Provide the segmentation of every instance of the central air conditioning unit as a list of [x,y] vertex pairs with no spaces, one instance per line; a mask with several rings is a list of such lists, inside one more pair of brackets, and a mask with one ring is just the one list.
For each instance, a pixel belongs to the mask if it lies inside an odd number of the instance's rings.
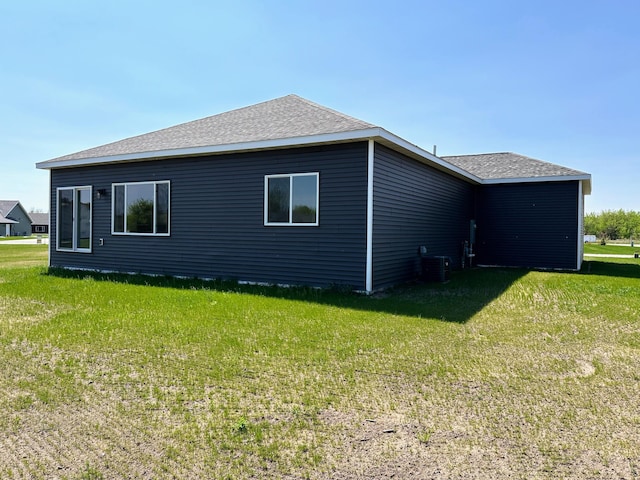
[[429,282],[445,282],[449,281],[451,264],[451,260],[450,257],[444,256],[421,256],[421,280]]

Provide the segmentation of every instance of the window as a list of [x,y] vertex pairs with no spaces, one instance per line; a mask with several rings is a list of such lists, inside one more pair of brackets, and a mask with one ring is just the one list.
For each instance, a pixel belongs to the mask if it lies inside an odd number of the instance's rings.
[[318,226],[319,186],[319,173],[305,173],[303,174],[275,175],[269,175],[265,177],[265,216],[264,221],[265,225]]
[[169,219],[170,185],[169,181],[155,182],[118,183],[112,185],[113,196],[112,211],[112,234],[145,235],[169,235]]
[[81,187],[66,187],[57,189],[57,250],[91,253],[91,235],[92,197],[92,188],[89,186]]

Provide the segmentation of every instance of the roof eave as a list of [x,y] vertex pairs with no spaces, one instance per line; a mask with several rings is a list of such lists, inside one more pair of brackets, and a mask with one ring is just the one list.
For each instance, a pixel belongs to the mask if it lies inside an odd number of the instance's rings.
[[44,161],[36,164],[36,168],[43,169],[53,169],[135,161],[140,161],[200,155],[275,149],[280,148],[289,148],[299,146],[306,146],[329,143],[337,143],[358,140],[362,140],[377,136],[379,128],[369,128],[360,130],[296,137],[254,141],[228,144],[203,146],[142,152],[94,157],[53,160]]
[[381,144],[389,146],[394,149],[399,150],[403,153],[435,168],[471,182],[478,184],[482,184],[482,179],[440,158],[416,145],[409,142],[379,127],[380,133],[378,136]]
[[115,163],[146,161],[170,158],[265,150],[347,142],[372,139],[421,162],[475,184],[485,185],[511,183],[566,181],[578,180],[583,182],[583,192],[588,196],[591,192],[591,176],[587,174],[581,175],[484,179],[476,176],[391,133],[380,127],[373,127],[359,130],[304,136],[226,144],[153,151],[95,157],[53,160],[44,161],[36,164],[36,168],[48,170]]
[[475,183],[481,183],[481,179],[439,158],[427,151],[391,133],[380,127],[373,127],[360,130],[305,136],[227,144],[163,150],[104,156],[44,161],[36,164],[36,168],[48,170],[54,169],[136,161],[143,161],[169,158],[252,151],[336,143],[373,139],[393,149],[398,150],[417,160]]
[[481,184],[488,185],[504,184],[515,183],[534,183],[543,182],[576,181],[581,181],[583,186],[583,194],[587,195],[591,194],[591,174],[578,174],[576,175],[541,176],[539,177],[516,177],[506,178],[484,179]]

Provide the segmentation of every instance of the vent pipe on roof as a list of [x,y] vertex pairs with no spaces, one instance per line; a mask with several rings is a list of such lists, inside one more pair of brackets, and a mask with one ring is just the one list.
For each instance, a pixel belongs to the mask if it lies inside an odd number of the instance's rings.
[[433,149],[433,155],[436,156],[437,156],[437,145],[434,144]]

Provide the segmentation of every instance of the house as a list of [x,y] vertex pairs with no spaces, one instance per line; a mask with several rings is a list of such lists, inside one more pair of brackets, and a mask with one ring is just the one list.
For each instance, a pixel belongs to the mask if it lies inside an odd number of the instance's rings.
[[31,234],[31,219],[26,211],[22,206],[18,200],[0,200],[0,226],[0,235],[5,236],[26,236]]
[[0,236],[4,236],[8,237],[11,236],[11,229],[12,225],[19,223],[15,221],[5,217],[0,214]]
[[50,265],[56,267],[208,278],[228,278],[242,281],[323,286],[342,284],[367,293],[415,278],[421,268],[417,250],[423,245],[429,255],[449,256],[455,269],[463,265],[463,252],[472,252],[474,264],[577,270],[582,266],[583,197],[591,191],[591,175],[511,153],[441,158],[377,126],[291,95],[38,163],[37,168],[50,170],[51,208]]
[[31,212],[33,213],[29,213],[32,223],[31,234],[49,234],[49,213],[35,213]]

